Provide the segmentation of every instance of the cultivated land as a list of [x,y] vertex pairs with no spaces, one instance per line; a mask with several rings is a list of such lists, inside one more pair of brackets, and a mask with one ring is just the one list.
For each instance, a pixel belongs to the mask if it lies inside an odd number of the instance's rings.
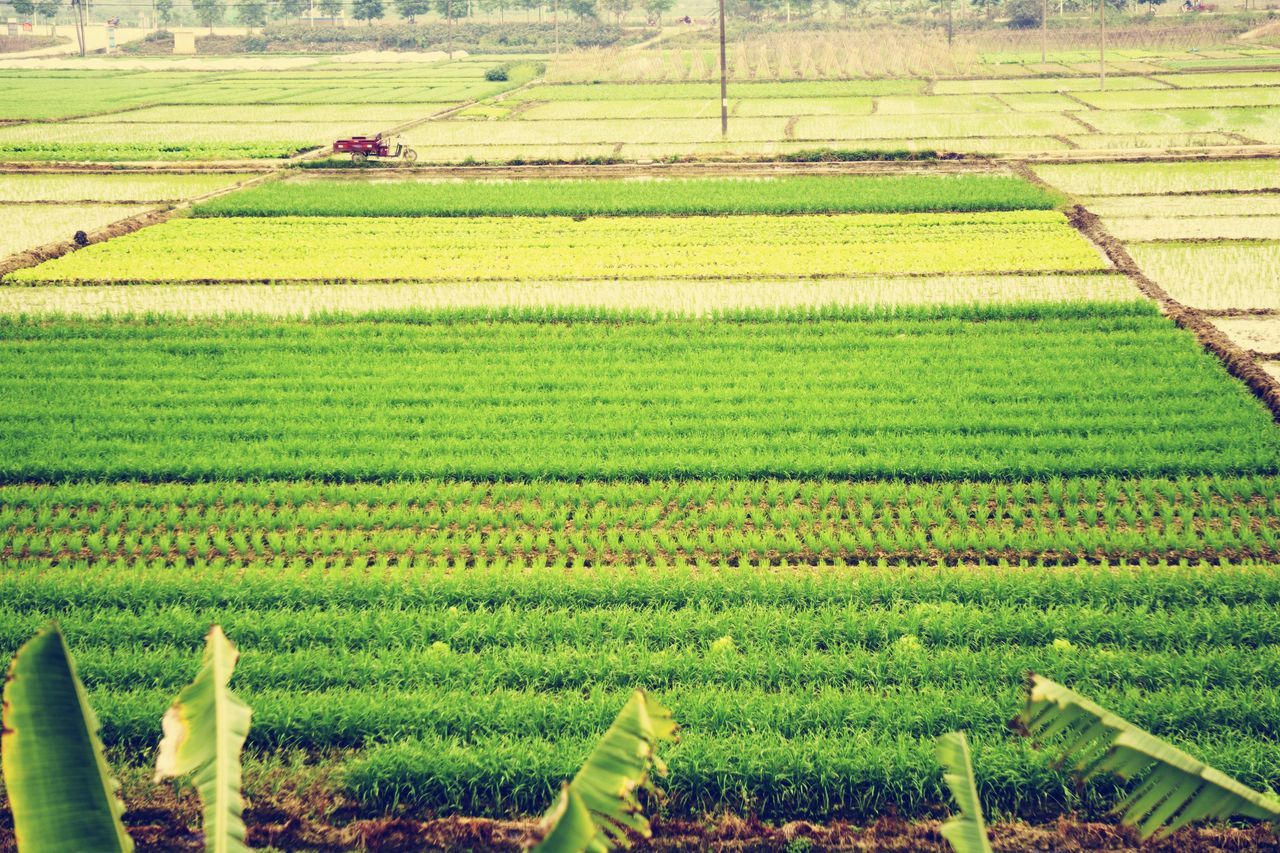
[[[948,796],[933,751],[938,733],[968,730],[983,804],[1005,832],[1043,832],[1052,844],[1108,811],[1113,780],[1078,786],[1009,728],[1030,670],[1064,682],[1255,788],[1279,786],[1280,386],[1278,161],[1179,158],[1187,144],[1261,156],[1278,128],[1280,55],[1268,47],[1121,52],[1103,94],[1083,53],[984,54],[963,48],[934,68],[852,67],[830,52],[779,66],[780,41],[735,59],[732,142],[720,144],[714,90],[689,47],[563,57],[539,80],[483,81],[490,59],[335,74],[336,59],[272,57],[262,72],[219,60],[134,60],[115,70],[0,69],[26,93],[4,97],[0,149],[32,165],[0,175],[0,213],[19,213],[0,250],[0,639],[6,657],[52,615],[62,622],[141,837],[172,841],[198,822],[193,794],[149,781],[160,716],[197,667],[202,635],[216,619],[244,653],[232,684],[254,709],[246,771],[252,841],[288,849],[443,844],[513,847],[526,823],[431,823],[464,815],[520,821],[543,810],[636,685],[653,691],[683,725],[659,813],[670,838],[724,812],[767,821],[875,822],[893,814],[921,824],[887,829],[907,849],[932,849]],[[304,152],[340,134],[406,125],[475,100],[478,105],[406,129],[425,161],[663,157],[697,151],[735,159],[802,148],[1031,152],[1169,148],[1174,162],[993,161],[852,166],[785,164],[353,171]],[[71,85],[81,73],[103,83],[95,108]],[[1266,830],[1242,830],[1238,849],[1262,849]],[[92,163],[137,159],[148,165],[104,172]]]

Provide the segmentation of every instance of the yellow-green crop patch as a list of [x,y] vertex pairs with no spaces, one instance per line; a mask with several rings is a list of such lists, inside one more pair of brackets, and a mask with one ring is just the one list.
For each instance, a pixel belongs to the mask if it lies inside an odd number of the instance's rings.
[[18,282],[369,280],[531,280],[700,278],[1009,272],[1092,271],[1107,268],[1104,258],[1055,211],[1021,211],[973,214],[593,218],[580,221],[568,217],[435,219],[386,217],[354,223],[350,218],[300,217],[172,220],[10,275]]

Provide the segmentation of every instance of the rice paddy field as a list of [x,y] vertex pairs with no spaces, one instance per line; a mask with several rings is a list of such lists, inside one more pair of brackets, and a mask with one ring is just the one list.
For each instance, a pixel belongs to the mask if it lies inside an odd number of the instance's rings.
[[[106,70],[95,108],[60,70],[0,67],[27,95],[1,97],[0,147],[15,161],[1,178],[0,285],[0,647],[6,659],[49,618],[60,620],[123,785],[126,824],[161,849],[185,849],[200,818],[192,787],[150,781],[162,715],[199,666],[202,638],[215,620],[242,651],[232,686],[254,710],[244,766],[251,843],[277,849],[515,848],[637,686],[671,708],[681,728],[654,812],[659,835],[730,825],[760,840],[798,821],[842,828],[850,842],[920,829],[918,850],[941,850],[936,821],[949,810],[934,738],[957,728],[969,732],[980,800],[994,825],[1044,832],[1048,850],[1088,821],[1104,850],[1133,840],[1105,826],[1118,782],[1102,776],[1082,785],[1011,729],[1029,671],[1058,680],[1258,790],[1280,787],[1280,327],[1280,166],[1264,145],[1279,112],[1267,47],[1195,53],[1168,48],[1129,58],[1100,93],[1079,56],[975,55],[928,76],[849,68],[734,73],[730,143],[720,143],[713,88],[704,76],[632,71],[581,84],[572,71],[607,58],[566,55],[537,79],[485,82],[485,62],[413,64],[393,77],[336,75],[333,60],[286,57],[271,72],[199,62]],[[613,163],[694,153],[748,160],[798,147],[866,148],[976,139],[1008,157],[859,164],[748,162]],[[401,126],[426,163],[602,157],[608,164],[358,168],[307,151],[346,129]],[[0,849],[13,842],[0,787]]]

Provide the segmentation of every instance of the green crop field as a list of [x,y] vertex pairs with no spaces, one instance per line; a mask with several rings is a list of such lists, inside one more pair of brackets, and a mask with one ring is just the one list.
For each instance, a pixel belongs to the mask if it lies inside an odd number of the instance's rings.
[[513,215],[549,216],[682,214],[686,215],[978,211],[1053,209],[1062,197],[1009,175],[970,174],[946,177],[924,176],[855,177],[845,178],[797,177],[746,180],[724,178],[627,181],[554,180],[534,182],[384,182],[372,186],[360,181],[276,182],[200,204],[194,212],[197,217],[366,216],[480,216]]
[[[6,661],[51,619],[59,621],[141,850],[201,848],[200,777],[152,781],[178,735],[167,709],[201,666],[201,647],[215,622],[241,653],[229,685],[252,710],[242,765],[249,846],[276,850],[519,849],[637,687],[674,714],[680,741],[656,745],[670,772],[638,800],[663,849],[948,849],[938,821],[958,811],[939,761],[938,736],[968,732],[977,794],[1000,849],[1140,849],[1112,812],[1129,783],[1105,773],[1086,780],[1009,724],[1026,705],[1029,673],[1055,679],[1242,784],[1266,793],[1280,788],[1280,170],[1266,142],[1280,141],[1279,49],[1234,36],[1248,14],[1119,17],[1101,92],[1091,30],[1013,31],[965,11],[950,46],[942,30],[807,24],[799,6],[791,30],[768,18],[729,32],[728,135],[721,135],[715,47],[702,23],[673,25],[635,46],[446,60],[442,51],[365,49],[373,38],[412,38],[421,24],[328,28],[358,50],[317,56],[276,41],[264,55],[32,57],[0,65],[0,509],[0,647]],[[34,677],[21,655],[5,694],[0,850],[28,847],[22,704]],[[1271,849],[1273,829],[1245,819],[1179,831],[1167,850]],[[421,159],[359,163],[327,151],[336,136],[393,130]]]

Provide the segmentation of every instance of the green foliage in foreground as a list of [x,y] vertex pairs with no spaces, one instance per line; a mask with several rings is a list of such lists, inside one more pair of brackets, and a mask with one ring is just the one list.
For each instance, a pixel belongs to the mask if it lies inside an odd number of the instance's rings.
[[541,853],[573,853],[585,850],[602,853],[618,846],[629,846],[628,835],[634,833],[646,838],[651,835],[650,825],[636,796],[638,792],[654,794],[656,789],[650,780],[651,770],[666,776],[667,768],[656,752],[660,743],[674,740],[677,726],[669,710],[640,690],[636,690],[570,782],[565,785],[558,800],[545,815],[542,824],[550,832],[536,849]]
[[251,710],[228,686],[239,654],[216,623],[207,636],[202,666],[194,681],[178,695],[163,718],[164,737],[158,749],[155,781],[190,775],[203,803],[203,819],[209,850],[213,853],[235,853],[248,849],[245,843],[246,829],[242,817],[244,803],[241,793],[241,751],[250,728]]
[[1111,772],[1134,784],[1115,808],[1126,825],[1136,826],[1144,838],[1154,835],[1164,837],[1189,824],[1206,819],[1219,820],[1239,816],[1280,823],[1280,800],[1273,794],[1261,794],[1071,690],[1041,676],[1032,675],[1027,704],[1019,719],[1035,740],[1052,744],[1061,754],[1061,760],[1086,779]]
[[993,853],[987,836],[981,805],[974,776],[969,745],[965,733],[960,731],[944,734],[938,738],[938,759],[944,770],[944,779],[959,809],[958,813],[942,824],[940,831],[957,853]]
[[[537,814],[552,802],[637,685],[671,709],[684,728],[682,741],[662,753],[671,768],[665,787],[673,816],[726,808],[781,819],[934,815],[948,796],[936,759],[935,736],[960,728],[970,733],[977,787],[989,814],[1048,820],[1068,809],[1096,817],[1106,813],[1117,783],[1101,776],[1079,789],[1044,754],[1010,733],[1006,724],[1024,704],[1027,670],[1058,679],[1255,789],[1280,782],[1274,733],[1280,726],[1280,570],[1274,567],[928,568],[894,565],[781,570],[753,566],[565,571],[507,564],[481,567],[383,564],[378,558],[339,570],[284,559],[246,566],[225,560],[183,567],[125,557],[110,565],[11,565],[0,578],[0,654],[9,653],[52,614],[63,624],[109,744],[142,751],[156,742],[156,722],[189,679],[208,623],[217,618],[242,647],[235,691],[255,708],[251,750],[358,748],[354,761],[332,769],[372,813],[396,806],[435,813]],[[732,635],[734,650],[711,655],[712,644]]]
[[41,630],[17,652],[10,663],[3,694],[3,776],[14,823],[14,837],[24,853],[55,853],[75,849],[123,853],[133,850],[133,842],[120,823],[124,808],[117,795],[118,785],[104,759],[96,721],[61,632],[55,624]]
[[412,181],[370,183],[346,180],[274,182],[205,202],[195,208],[195,216],[420,216],[754,214],[865,212],[922,212],[1050,209],[1062,200],[1057,194],[1013,176],[979,174],[946,176],[913,176],[783,177],[767,179],[700,178],[641,181],[627,180],[570,180],[438,182]]
[[849,312],[828,322],[627,320],[619,322],[474,322],[437,315],[422,322],[132,321],[14,320],[1,323],[6,343],[0,354],[0,476],[9,482],[61,480],[70,477],[177,479],[277,477],[537,479],[743,477],[896,477],[931,480],[1101,474],[1274,473],[1280,466],[1280,439],[1265,408],[1225,372],[1219,362],[1147,304],[1084,304]]
[[[88,700],[60,627],[55,622],[42,628],[14,654],[4,688],[3,771],[5,789],[13,818],[13,834],[22,853],[58,853],[75,850],[129,853],[135,845],[120,821],[125,808],[117,796],[118,785],[109,771],[98,736],[99,722]],[[158,752],[156,780],[192,774],[204,806],[203,835],[208,853],[238,853],[245,850],[242,811],[240,753],[249,725],[249,709],[227,688],[238,653],[215,623],[207,636],[204,664],[194,683],[184,689],[163,719],[165,735]]]

